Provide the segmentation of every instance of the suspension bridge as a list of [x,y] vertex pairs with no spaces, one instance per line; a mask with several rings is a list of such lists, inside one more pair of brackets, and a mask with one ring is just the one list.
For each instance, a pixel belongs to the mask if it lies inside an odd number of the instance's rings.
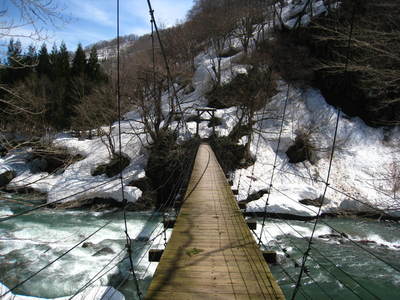
[[[135,240],[131,240],[126,223],[126,209],[122,210],[125,223],[126,247],[109,260],[105,266],[79,288],[69,299],[79,299],[80,292],[84,291],[97,284],[99,280],[125,261],[129,261],[130,269],[125,278],[116,287],[116,291],[131,278],[135,281],[137,298],[156,299],[286,299],[281,289],[274,278],[260,250],[264,232],[269,234],[270,226],[277,227],[283,236],[290,236],[280,226],[273,221],[266,225],[268,203],[272,193],[279,193],[297,203],[297,199],[292,199],[274,186],[274,175],[278,172],[291,176],[300,176],[277,167],[277,158],[289,95],[289,86],[282,115],[275,158],[269,181],[263,183],[270,189],[266,201],[262,229],[256,241],[240,210],[230,187],[214,153],[207,144],[200,144],[192,171],[190,157],[180,168],[180,175],[166,202],[150,216],[150,221],[161,212],[171,210],[179,192],[185,185],[185,176],[192,172],[184,199],[170,239],[162,252],[161,259],[147,292],[140,286],[139,281],[144,279],[147,271],[141,276],[137,275],[138,265],[148,253],[156,239],[165,236],[166,228],[157,230],[143,248],[145,254],[140,258],[134,257],[133,250]],[[382,299],[372,288],[312,245],[317,226],[321,223],[369,256],[376,260],[393,272],[400,273],[400,267],[391,263],[385,256],[351,239],[348,234],[321,219],[321,210],[327,190],[340,194],[363,205],[369,205],[366,201],[357,198],[330,183],[330,172],[336,144],[336,138],[341,112],[338,108],[332,143],[328,173],[326,179],[315,179],[325,185],[319,210],[316,214],[312,233],[310,237],[305,236],[289,223],[285,221],[287,225],[308,243],[305,249],[289,238],[290,245],[303,255],[300,259],[290,256],[285,245],[277,241],[277,245],[288,260],[292,260],[294,266],[299,268],[298,274],[290,274],[282,265],[278,264],[292,286],[292,300],[300,295],[305,299],[312,299],[304,283],[304,277],[323,293],[323,299],[333,299],[328,289],[315,277],[308,267],[310,259],[331,278],[340,283],[344,290],[348,290],[353,297],[360,299]],[[32,273],[7,290],[0,290],[0,299],[11,297],[12,293],[73,251],[100,231],[110,225],[112,221],[108,221],[56,258]],[[154,53],[154,29],[161,49],[168,74],[168,80],[173,92],[173,98],[178,98],[172,80],[150,1],[147,0],[151,16],[153,53]],[[47,207],[45,203],[0,219],[0,223],[25,215],[31,214],[40,209]],[[121,153],[121,124],[120,97],[118,88],[119,148]],[[117,40],[118,87],[119,85],[119,38]],[[348,49],[350,50],[353,28],[353,20],[348,39]],[[258,152],[262,133],[259,133],[256,145],[256,157]],[[115,290],[111,295],[104,294],[104,299],[114,299]],[[124,199],[123,175],[121,170],[122,199]],[[119,35],[119,0],[118,5],[117,37]],[[59,198],[55,203],[63,201],[75,195]],[[345,74],[348,67],[349,55],[346,56]],[[185,121],[178,125],[187,130]],[[176,99],[178,112],[183,113]],[[383,216],[388,214],[384,211],[379,211]],[[253,165],[251,176],[255,177]],[[272,83],[269,77],[268,90]],[[258,123],[260,130],[262,121]],[[251,183],[247,193],[251,190]]]
[[145,299],[286,299],[271,273],[267,264],[243,217],[222,169],[209,145],[201,144],[198,151],[185,199],[174,227],[172,235],[163,254]]

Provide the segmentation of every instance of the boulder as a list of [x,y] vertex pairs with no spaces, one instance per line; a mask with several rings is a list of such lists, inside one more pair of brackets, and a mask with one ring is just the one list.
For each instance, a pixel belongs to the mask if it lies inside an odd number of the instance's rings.
[[83,248],[95,248],[96,245],[94,243],[90,242],[84,242],[82,245]]
[[12,182],[10,181],[16,177],[16,173],[14,171],[10,171],[10,170],[5,172],[1,174],[0,175],[0,188],[5,187],[8,183]]
[[152,188],[152,184],[151,179],[146,176],[139,178],[130,182],[127,186],[131,186],[139,188],[140,190],[144,192],[145,191],[150,191]]
[[46,172],[47,168],[48,168],[48,164],[46,159],[42,157],[38,157],[34,159],[33,159],[30,164],[30,168],[31,172],[35,174],[36,173]]
[[247,197],[247,199],[239,201],[240,205],[242,203],[248,203],[259,199],[263,197],[264,195],[269,193],[269,190],[267,189],[262,189],[257,192],[253,193]]
[[363,240],[359,240],[358,242],[365,245],[372,244],[377,244],[377,242],[370,240],[365,239]]
[[108,247],[105,247],[101,249],[91,256],[101,256],[110,254],[114,254],[115,253],[112,249]]
[[338,239],[342,238],[342,236],[338,234],[322,234],[324,235],[319,235],[318,238],[325,239]]
[[312,150],[312,148],[307,140],[304,139],[300,137],[297,137],[293,145],[290,146],[286,152],[287,155],[289,159],[289,163],[297,163],[307,161],[307,160],[314,164],[315,160],[315,156]]
[[93,169],[92,176],[98,176],[104,174],[108,177],[111,178],[117,175],[123,170],[130,164],[130,158],[124,155],[119,155],[115,154],[112,158],[109,163],[105,164],[98,165],[94,171]]
[[[299,202],[305,205],[311,206],[320,207],[322,203],[322,197],[317,197],[319,198],[311,199],[305,199],[299,200]],[[324,199],[324,203],[322,204],[326,204],[329,202]]]
[[0,157],[4,157],[8,152],[8,150],[4,147],[1,145],[0,146]]

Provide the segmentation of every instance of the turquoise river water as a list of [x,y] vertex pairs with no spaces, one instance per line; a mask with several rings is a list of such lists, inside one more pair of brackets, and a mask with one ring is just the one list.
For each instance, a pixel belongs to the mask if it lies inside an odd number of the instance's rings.
[[[124,230],[124,222],[120,211],[97,212],[79,211],[65,211],[42,209],[23,216],[0,223],[0,282],[11,288],[27,278],[72,248],[70,252],[21,286],[16,289],[15,293],[43,298],[52,298],[72,295],[88,283],[92,286],[109,285],[113,286],[123,293],[127,299],[136,299],[136,289],[133,278],[126,277],[129,272],[129,261],[124,250],[126,242]],[[318,225],[307,265],[308,273],[303,275],[302,286],[295,299],[400,299],[400,273],[390,266],[400,269],[400,224],[360,219],[324,219]],[[300,270],[301,260],[313,227],[313,222],[277,220],[267,220],[262,236],[263,242],[269,249],[277,251],[279,263],[270,267],[286,295],[290,299]],[[147,252],[150,247],[149,241],[153,241],[151,248],[164,248],[164,237],[160,223],[162,217],[149,212],[127,212],[128,231],[133,240],[133,261],[141,292],[145,293],[157,264],[148,262]],[[14,202],[22,196],[0,195],[11,200],[0,200],[0,218],[31,208],[36,202]],[[78,243],[106,224],[104,228],[86,240],[83,245]],[[346,233],[348,238],[337,236],[332,228]],[[258,219],[259,224],[256,232],[260,235],[262,219]],[[380,260],[368,253],[365,249],[376,255]]]

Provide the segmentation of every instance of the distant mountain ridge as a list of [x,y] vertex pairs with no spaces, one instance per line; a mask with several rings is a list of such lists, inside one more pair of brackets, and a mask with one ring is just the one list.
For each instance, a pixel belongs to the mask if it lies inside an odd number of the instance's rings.
[[[111,40],[105,40],[94,43],[89,45],[85,47],[85,53],[86,51],[87,55],[92,47],[96,47],[98,54],[99,61],[100,60],[107,60],[108,58],[115,57],[116,53],[117,42],[117,38],[115,38]],[[120,45],[121,49],[123,49],[133,45],[139,38],[139,36],[134,34],[128,34],[130,35],[121,36],[120,39]]]

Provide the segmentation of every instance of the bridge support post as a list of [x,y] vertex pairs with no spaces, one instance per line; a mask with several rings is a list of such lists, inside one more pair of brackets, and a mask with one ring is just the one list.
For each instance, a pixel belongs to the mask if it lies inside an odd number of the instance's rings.
[[240,203],[241,202],[238,203],[239,209],[244,210],[248,209],[247,208],[247,203],[242,203],[244,202]]
[[149,252],[149,258],[148,256],[149,262],[160,262],[162,255],[164,251],[163,249],[150,249]]
[[262,251],[263,256],[265,260],[268,264],[277,264],[277,255],[275,251]]
[[176,220],[174,219],[165,219],[163,222],[164,229],[171,229],[175,226]]
[[252,220],[246,220],[246,222],[250,230],[256,230],[257,226],[257,222],[256,222]]

